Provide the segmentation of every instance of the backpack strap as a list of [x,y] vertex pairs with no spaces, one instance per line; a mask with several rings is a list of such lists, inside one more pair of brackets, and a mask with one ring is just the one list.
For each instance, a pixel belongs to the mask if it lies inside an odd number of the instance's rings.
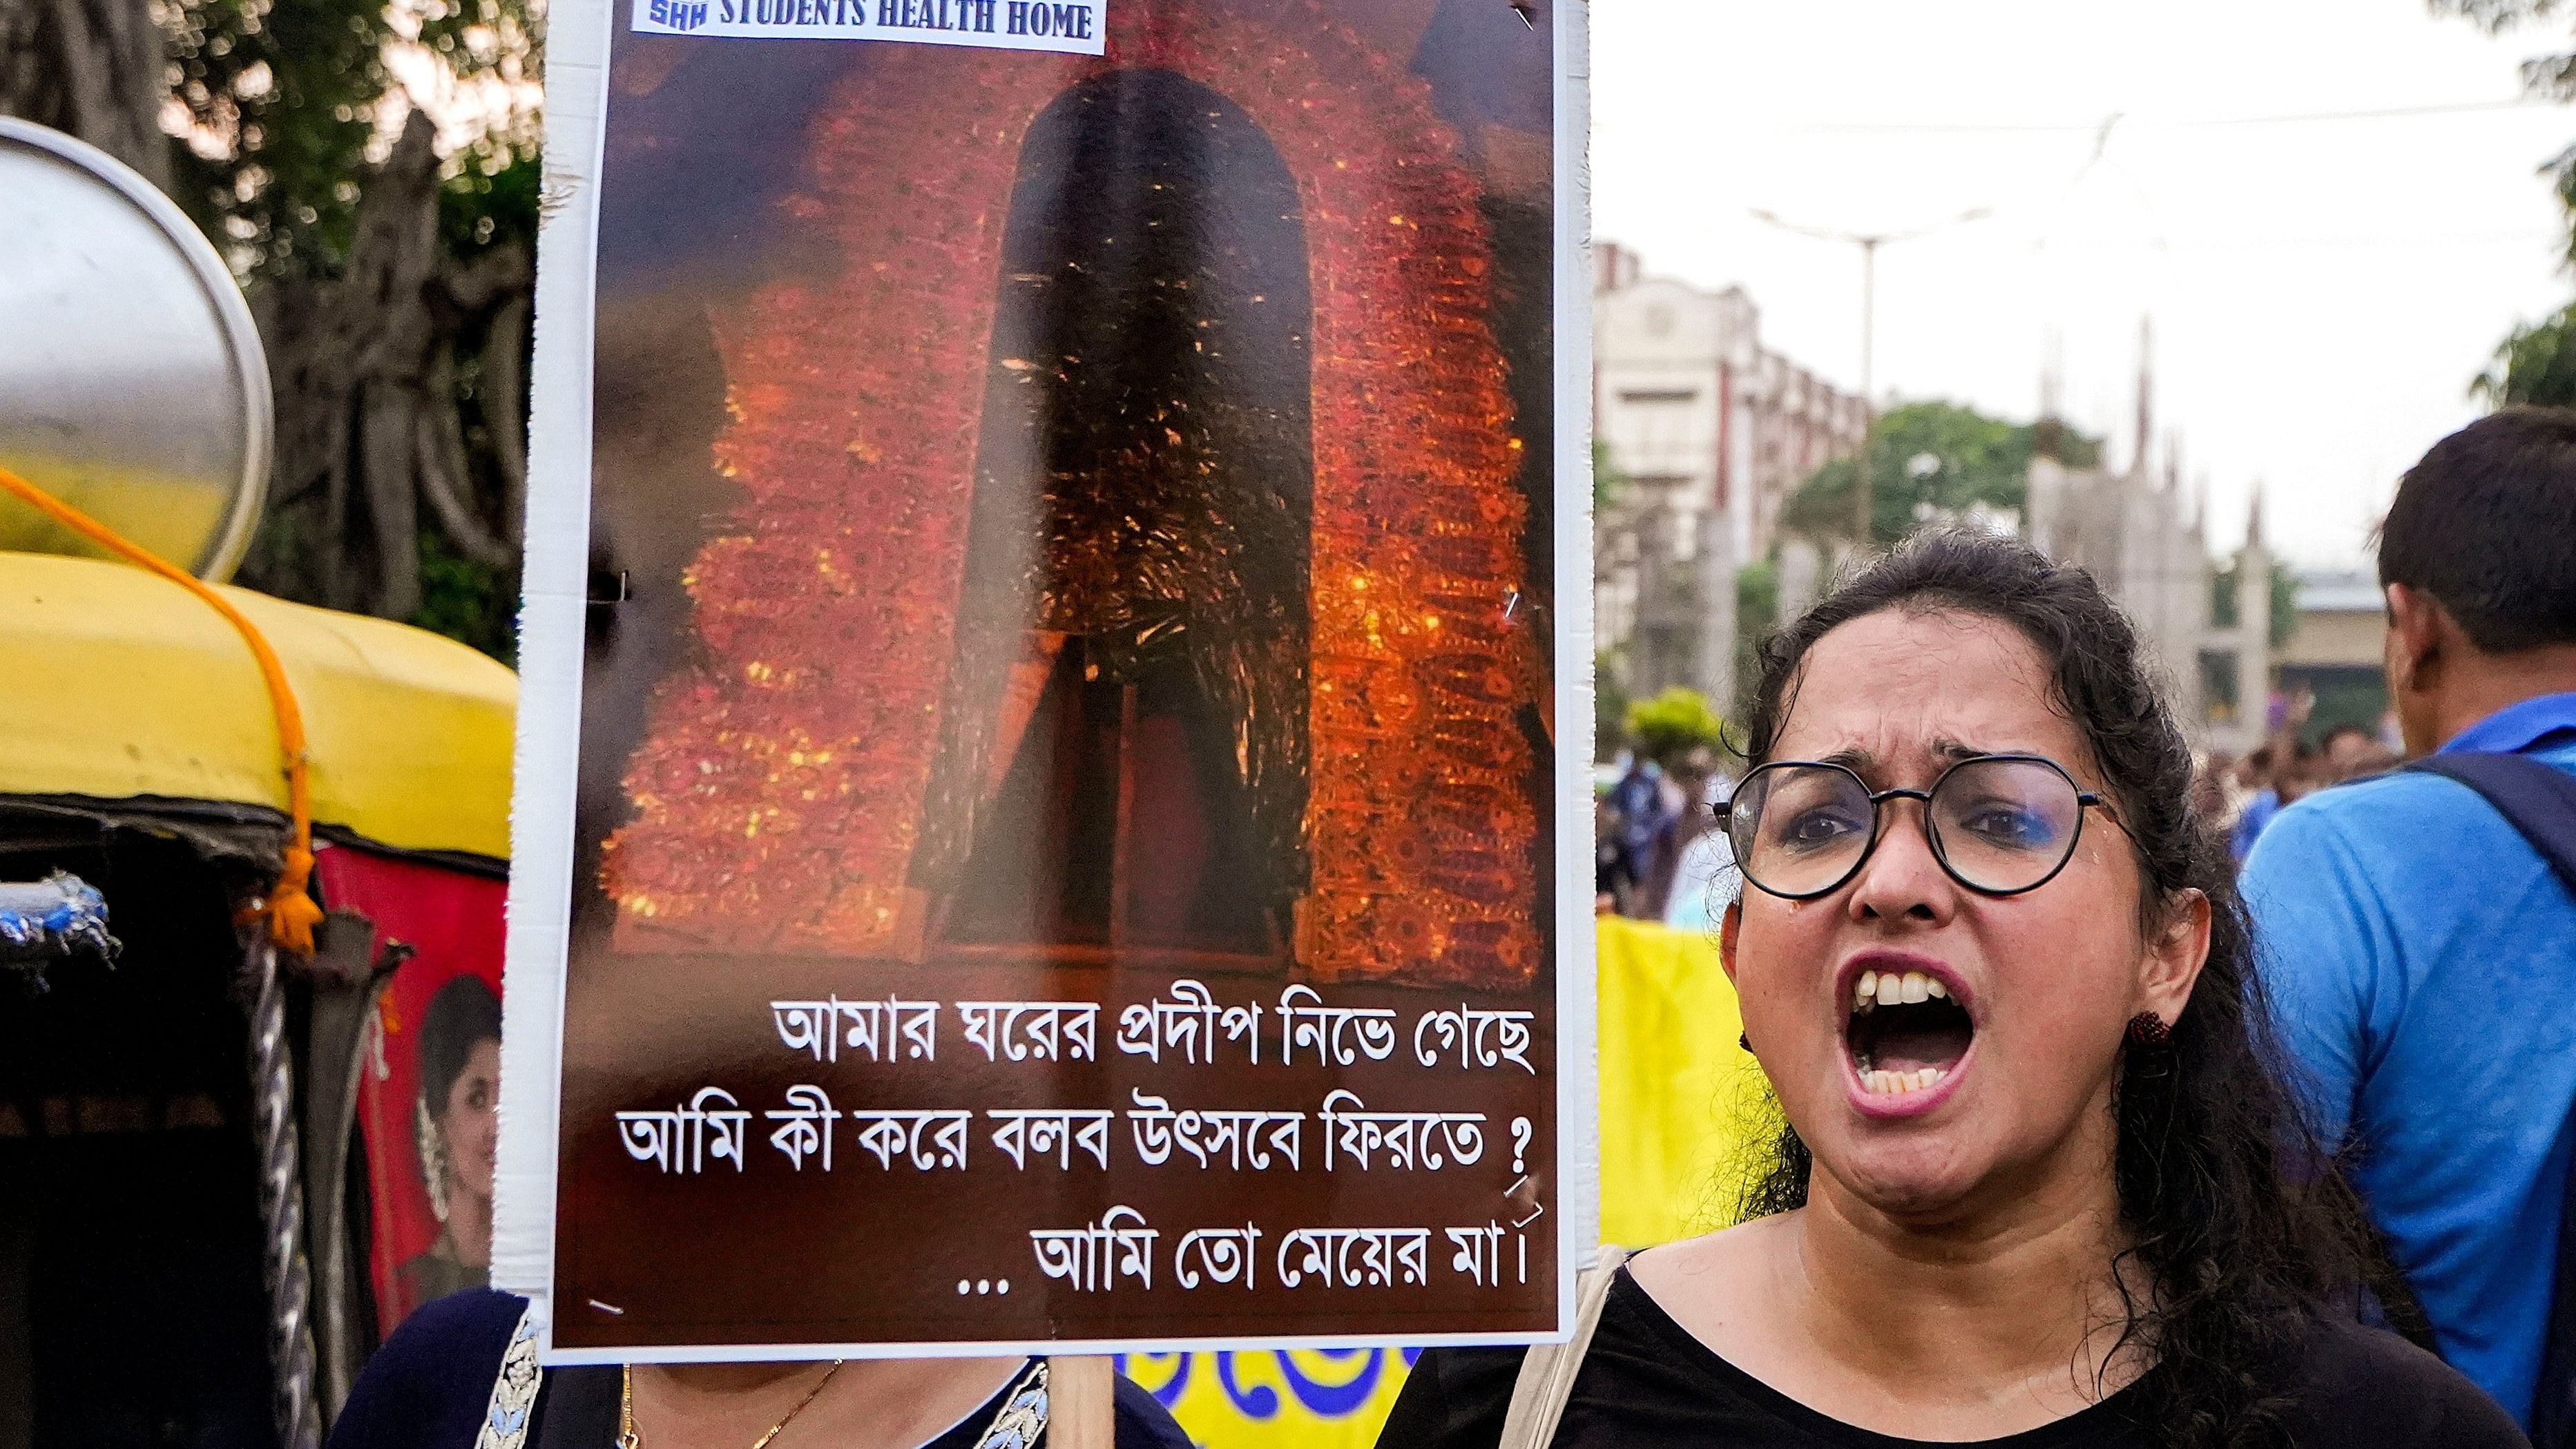
[[2526,755],[2472,752],[2433,755],[2406,766],[2407,770],[2443,776],[2471,788],[2507,819],[2545,859],[2571,894],[2576,894],[2576,775]]
[[1497,1449],[1546,1449],[1554,1438],[1573,1386],[1601,1316],[1609,1288],[1628,1256],[1623,1248],[1603,1244],[1593,1265],[1578,1274],[1576,1285],[1576,1314],[1572,1335],[1567,1343],[1532,1345],[1525,1354],[1513,1391]]
[[[2406,768],[2449,778],[2474,790],[2510,822],[2551,866],[2571,897],[2576,897],[2576,776],[2526,755],[2472,752],[2433,755]],[[2562,1200],[2552,1298],[2530,1423],[2532,1443],[2540,1449],[2568,1449],[2576,1444],[2576,1181],[2570,1181]]]

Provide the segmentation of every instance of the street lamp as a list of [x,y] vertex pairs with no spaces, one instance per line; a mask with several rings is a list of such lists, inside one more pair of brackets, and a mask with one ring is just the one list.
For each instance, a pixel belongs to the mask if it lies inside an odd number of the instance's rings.
[[1993,209],[1980,206],[1928,227],[1901,233],[1858,233],[1816,228],[1792,223],[1763,208],[1750,209],[1755,218],[1776,227],[1816,239],[1859,246],[1861,253],[1861,393],[1864,406],[1864,431],[1855,468],[1856,486],[1855,512],[1856,546],[1866,549],[1870,536],[1872,517],[1872,482],[1869,443],[1875,420],[1874,379],[1874,290],[1875,259],[1880,246],[1922,238],[1950,227],[1990,217]]

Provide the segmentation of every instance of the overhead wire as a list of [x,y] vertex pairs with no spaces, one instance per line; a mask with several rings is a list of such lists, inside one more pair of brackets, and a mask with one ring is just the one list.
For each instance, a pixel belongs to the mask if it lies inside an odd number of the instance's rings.
[[[2541,97],[2497,101],[2442,103],[2416,106],[2223,117],[2146,118],[2123,116],[2117,118],[2125,127],[2145,129],[2194,129],[2340,122],[2547,109],[2558,104]],[[2104,131],[2104,121],[2077,122],[1793,122],[1760,124],[1756,129],[1803,133],[1922,134],[2071,134]]]

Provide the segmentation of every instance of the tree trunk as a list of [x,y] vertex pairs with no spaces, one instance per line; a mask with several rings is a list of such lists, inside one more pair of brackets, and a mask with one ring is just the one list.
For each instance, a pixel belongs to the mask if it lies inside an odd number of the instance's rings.
[[160,115],[169,93],[164,37],[143,0],[0,0],[0,112],[52,127],[101,148],[166,192],[172,179],[171,140],[160,128]]
[[[385,164],[366,182],[345,274],[335,282],[294,285],[261,299],[280,422],[270,522],[248,576],[271,591],[400,619],[422,608],[421,542],[425,525],[458,556],[506,575],[516,561],[524,474],[524,347],[531,269],[523,251],[498,248],[462,268],[445,257],[437,231],[440,174],[428,119],[415,113]],[[490,457],[479,472],[465,442],[455,362],[478,330],[483,373],[478,389]],[[477,487],[482,472],[495,486]]]

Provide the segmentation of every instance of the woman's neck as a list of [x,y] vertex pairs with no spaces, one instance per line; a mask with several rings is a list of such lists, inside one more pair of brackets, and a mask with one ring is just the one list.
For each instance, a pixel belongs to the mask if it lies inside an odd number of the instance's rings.
[[1976,1441],[2028,1430],[2072,1414],[2132,1381],[2145,1365],[2129,1347],[2112,1356],[2124,1322],[2111,1263],[2126,1244],[2103,1155],[2083,1172],[2072,1155],[1937,1221],[1901,1219],[1873,1209],[1817,1169],[1805,1208],[1642,1255],[1635,1270],[1639,1282],[1675,1320],[1730,1363],[1819,1413],[1862,1428],[1919,1439]]
[[[829,1445],[834,1449],[914,1449],[949,1429],[994,1396],[1027,1364],[1023,1359],[953,1359],[945,1360],[853,1360],[832,1371],[822,1364],[761,1364],[633,1367],[634,1424],[644,1449],[745,1449],[792,1412],[794,1418],[778,1436],[774,1449]],[[828,1371],[829,1382],[799,1409]]]
[[2126,1384],[2139,1366],[2105,1363],[2122,1321],[2112,1264],[2124,1244],[2115,1192],[2103,1173],[2033,1183],[1994,1208],[1935,1223],[1908,1222],[1879,1213],[1819,1171],[1806,1210],[1794,1216],[1793,1294],[1819,1343],[1860,1374],[1879,1382],[1944,1384],[1972,1401],[2023,1385],[2044,1399],[2072,1393],[2075,1406],[2094,1398],[2096,1377],[2107,1391]]
[[446,1227],[458,1261],[470,1267],[483,1268],[488,1267],[492,1234],[492,1204],[490,1199],[459,1191],[451,1195],[449,1216]]

